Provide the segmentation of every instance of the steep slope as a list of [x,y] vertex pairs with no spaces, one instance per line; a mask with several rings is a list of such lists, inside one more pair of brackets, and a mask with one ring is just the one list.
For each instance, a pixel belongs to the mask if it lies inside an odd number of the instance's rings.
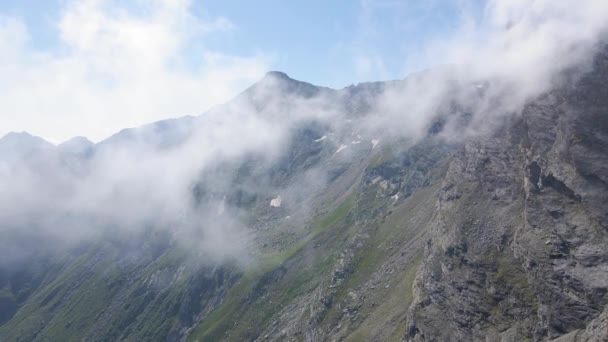
[[[392,147],[402,151],[397,153],[385,151],[369,163],[354,186],[353,202],[343,224],[313,238],[309,245],[263,277],[260,286],[242,292],[229,302],[232,309],[225,311],[219,306],[217,320],[202,320],[192,340],[222,339],[299,340],[414,340],[418,341],[487,340],[550,340],[566,334],[561,340],[602,341],[607,336],[604,318],[608,283],[604,254],[606,243],[606,183],[602,180],[606,172],[606,86],[602,80],[608,73],[606,54],[599,54],[592,71],[574,83],[567,83],[529,103],[520,115],[512,116],[495,132],[447,145],[433,135],[412,147],[396,143]],[[323,256],[333,252],[335,263],[326,266]]]
[[[434,108],[437,112],[416,138],[393,134],[401,128],[395,123],[384,131],[366,127],[369,119],[388,107],[382,104],[385,95],[416,84],[410,80],[363,84],[339,90],[317,87],[274,71],[229,103],[211,112],[227,113],[245,109],[272,121],[287,122],[286,138],[270,157],[254,149],[238,158],[221,160],[199,172],[190,190],[191,218],[148,224],[141,230],[107,229],[102,235],[58,252],[42,251],[0,269],[0,339],[9,341],[78,340],[96,341],[337,340],[360,341],[602,341],[605,337],[608,293],[608,178],[608,54],[599,53],[592,68],[581,77],[562,80],[551,91],[529,101],[520,113],[504,114],[491,129],[469,135],[472,126],[471,107],[484,96],[484,86],[467,83],[450,84],[445,95]],[[199,126],[213,124],[213,116],[201,115],[124,131],[97,146],[93,153],[112,154],[114,146],[168,154],[194,137]],[[247,227],[238,248],[244,251],[221,259],[209,243],[202,249],[196,225],[214,222],[229,232],[236,222]],[[307,112],[324,111],[333,114],[328,121]],[[187,230],[187,242],[178,237]]]
[[[3,264],[1,286],[9,301],[2,304],[3,322],[0,332],[3,340],[77,340],[81,339],[100,340],[128,339],[132,340],[179,339],[199,320],[219,304],[226,291],[240,278],[248,276],[243,267],[230,260],[224,262],[210,261],[200,247],[185,245],[163,226],[154,226],[137,233],[110,230],[96,241],[85,242],[56,255],[56,251],[33,253],[17,263]],[[224,198],[227,206],[233,206],[242,210],[240,218],[249,223],[257,234],[251,243],[260,254],[249,269],[264,268],[280,264],[283,259],[296,251],[321,228],[309,220],[310,212],[327,211],[328,202],[343,195],[358,172],[356,166],[350,170],[350,159],[341,155],[354,155],[371,149],[371,142],[355,146],[334,156],[336,149],[334,138],[320,140],[326,129],[324,125],[302,120],[293,127],[292,141],[284,153],[269,164],[253,155],[245,160],[217,165],[220,171],[203,173],[192,194],[193,200],[201,212],[205,212],[220,199]],[[179,128],[187,126],[182,122],[159,123],[136,130],[128,130],[97,145],[92,153],[88,148],[84,156],[110,154],[114,145],[121,149],[140,151],[159,149],[170,151],[173,146],[188,138]],[[324,204],[300,206],[319,194],[323,181],[306,174],[319,168],[327,168],[333,175],[332,191],[328,191],[319,200]],[[269,207],[269,201],[280,193],[284,197],[280,208]],[[93,157],[89,166],[84,157],[85,168],[97,165]],[[25,234],[22,240],[32,241],[36,236]],[[289,232],[283,226],[287,221],[293,228]],[[33,229],[34,235],[45,231]],[[65,151],[68,147],[61,145],[60,150]],[[322,223],[325,230],[330,223]],[[269,75],[261,84],[267,84]],[[197,124],[187,117],[191,125]],[[35,249],[33,243],[27,250]]]
[[[526,106],[520,117],[490,138],[473,139],[467,142],[457,158],[451,162],[437,201],[434,218],[429,224],[431,235],[423,264],[416,279],[414,304],[409,313],[408,339],[417,340],[527,339],[540,340],[551,339],[576,329],[584,329],[588,322],[606,310],[608,278],[605,255],[607,238],[605,169],[608,161],[605,148],[607,127],[605,111],[608,106],[604,79],[608,72],[608,58],[601,53],[596,60],[593,71],[578,81],[550,92]],[[600,340],[604,337],[598,335],[591,340]]]

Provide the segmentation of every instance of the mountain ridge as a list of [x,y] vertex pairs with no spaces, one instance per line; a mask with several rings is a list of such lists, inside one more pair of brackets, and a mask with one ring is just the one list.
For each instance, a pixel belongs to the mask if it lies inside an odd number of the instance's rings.
[[[334,92],[350,92],[368,88],[380,90],[383,84],[389,84],[404,81],[407,77],[399,80],[379,81],[362,82],[346,86],[342,88],[331,88],[324,86],[315,85],[308,82],[291,78],[286,72],[275,70],[271,70],[266,72],[262,78],[231,98],[228,102],[232,101],[249,92],[256,88],[264,87],[269,83],[282,82],[289,85],[286,91],[293,92],[300,88],[327,90]],[[109,140],[118,139],[120,136],[127,135],[134,131],[147,129],[173,123],[182,119],[187,121],[207,114],[210,111],[214,111],[212,108],[198,115],[187,115],[174,117],[170,117],[136,126],[123,128],[107,137],[93,144],[98,145],[105,143]],[[26,131],[18,132],[10,131],[0,138],[0,142],[5,138],[14,135],[24,134],[41,139],[50,144],[56,146],[66,143],[73,139],[84,138],[88,140],[86,136],[76,136],[68,139],[60,143],[55,144],[41,137],[35,136]],[[412,73],[409,77],[429,72],[429,70]],[[318,91],[312,91],[312,94],[308,94],[307,97],[317,95]],[[214,106],[214,108],[220,106],[221,108],[222,104]]]
[[[608,53],[597,54],[592,69],[572,83],[561,84],[526,102],[520,113],[506,113],[498,106],[491,126],[481,126],[489,117],[476,117],[476,105],[491,96],[493,84],[480,87],[474,82],[450,83],[440,90],[427,121],[401,123],[392,116],[374,128],[367,124],[381,114],[406,115],[417,101],[402,101],[402,89],[435,81],[427,72],[405,81],[368,84],[330,91],[286,80],[284,74],[270,74],[268,82],[257,83],[218,111],[220,118],[243,120],[240,110],[257,118],[251,131],[226,129],[226,139],[197,140],[199,132],[173,124],[149,126],[142,141],[150,149],[134,149],[135,164],[124,163],[107,149],[111,166],[134,171],[134,177],[100,185],[113,191],[111,201],[119,204],[102,213],[103,218],[122,208],[140,214],[169,212],[177,198],[169,191],[185,173],[169,173],[183,164],[192,165],[216,144],[243,140],[249,149],[224,158],[211,153],[208,166],[195,171],[192,183],[186,182],[187,200],[178,203],[178,217],[151,216],[141,223],[128,216],[124,227],[95,226],[104,234],[61,248],[59,252],[28,257],[19,266],[0,268],[0,340],[87,340],[252,341],[275,340],[514,341],[602,341],[608,322],[608,215],[604,207],[608,197],[608,121],[605,114],[608,107]],[[60,215],[51,222],[73,223],[79,232],[94,221],[67,215],[73,222]],[[276,134],[279,120],[286,120],[284,138],[247,140],[247,133],[258,136]],[[35,247],[23,227],[17,226],[14,240]],[[193,128],[220,123],[192,117]],[[159,200],[160,205],[139,212],[139,205]],[[327,110],[328,120],[303,113]],[[144,189],[130,198],[130,181]],[[184,153],[185,158],[162,159],[175,151]],[[158,139],[157,133],[169,132],[167,139]],[[146,155],[161,156],[147,164]],[[166,182],[170,187],[153,187]]]

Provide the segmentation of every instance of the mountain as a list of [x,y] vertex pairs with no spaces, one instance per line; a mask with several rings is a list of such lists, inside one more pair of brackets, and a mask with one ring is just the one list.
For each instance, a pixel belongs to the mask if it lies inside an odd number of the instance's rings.
[[24,160],[24,159],[33,158],[43,155],[54,148],[52,144],[39,137],[33,136],[26,132],[17,133],[15,132],[10,132],[0,139],[0,162],[11,163]]
[[74,137],[64,142],[57,146],[63,153],[81,156],[86,156],[92,153],[92,151],[94,148],[94,143],[93,143],[85,137]]
[[[519,112],[511,112],[499,106],[507,96],[497,80],[452,81],[449,70],[428,71],[397,81],[367,83],[336,90],[294,80],[279,72],[272,72],[229,102],[197,117],[185,117],[122,131],[95,146],[80,138],[55,148],[81,157],[82,167],[75,177],[62,167],[50,175],[39,169],[22,169],[62,186],[38,189],[35,197],[50,198],[25,225],[18,214],[1,216],[13,229],[3,229],[3,246],[13,254],[32,249],[16,260],[0,262],[0,341],[84,340],[89,341],[240,341],[283,340],[312,341],[604,341],[608,322],[608,95],[608,52],[598,53],[591,68],[577,77],[562,77],[548,89],[527,100]],[[1,157],[19,150],[22,155],[56,150],[32,136],[13,134],[0,140]],[[403,94],[419,85],[431,85],[438,90],[423,109],[434,111],[427,119],[413,114],[431,90],[424,88],[408,99]],[[7,213],[15,208],[0,201]]]

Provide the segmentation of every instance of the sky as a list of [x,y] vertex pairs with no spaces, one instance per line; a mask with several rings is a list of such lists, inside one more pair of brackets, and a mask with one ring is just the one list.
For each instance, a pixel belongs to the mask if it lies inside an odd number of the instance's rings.
[[[302,1],[263,0],[257,1],[217,0],[205,1],[191,0],[189,8],[191,14],[205,21],[222,18],[229,22],[229,28],[205,37],[205,48],[232,55],[247,56],[261,54],[270,57],[269,67],[286,72],[296,78],[322,85],[338,88],[362,81],[374,81],[384,78],[401,78],[410,71],[431,66],[416,53],[428,40],[448,33],[459,26],[464,5],[476,15],[480,15],[483,7],[483,0],[475,1],[432,0],[428,1],[396,0],[344,0],[324,1],[320,0]],[[62,45],[56,27],[56,23],[72,0],[50,0],[42,2],[35,0],[5,0],[0,3],[0,13],[6,16],[24,19],[31,36],[32,47],[36,49],[57,50]],[[104,1],[111,7],[126,9],[136,16],[142,7],[138,0]],[[184,51],[185,57],[197,61],[196,51]],[[179,0],[169,0],[168,2],[184,2]]]
[[136,126],[166,118],[199,114],[228,100],[259,79],[269,70],[282,70],[293,78],[319,85],[340,88],[360,82],[402,78],[410,72],[447,62],[438,56],[425,54],[424,46],[429,41],[449,34],[466,21],[481,15],[484,4],[476,0],[458,1],[437,0],[425,1],[362,0],[309,1],[163,0],[141,0],[5,0],[0,2],[0,94],[0,136],[12,131],[27,131],[57,144],[75,136],[85,136],[97,142],[123,128]]

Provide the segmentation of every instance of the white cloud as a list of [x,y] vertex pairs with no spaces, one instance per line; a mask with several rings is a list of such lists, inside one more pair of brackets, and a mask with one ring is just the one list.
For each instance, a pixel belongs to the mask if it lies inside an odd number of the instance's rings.
[[19,18],[9,17],[0,18],[0,101],[3,105],[3,111],[0,115],[0,136],[12,130],[24,130],[58,142],[77,135],[84,135],[94,140],[102,139],[122,128],[136,126],[162,118],[201,113],[213,105],[224,102],[262,75],[267,68],[268,59],[264,56],[232,56],[208,49],[204,43],[208,35],[235,29],[235,25],[225,18],[203,18],[192,15],[188,1],[157,0],[148,2],[137,1],[134,8],[119,7],[125,3],[108,0],[87,0],[83,1],[67,1],[56,24],[60,46],[42,51],[30,47],[27,27]]
[[[70,224],[68,213],[77,213],[105,225],[138,231],[150,221],[180,233],[176,238],[201,243],[204,248],[239,250],[241,244],[231,236],[249,232],[238,219],[226,223],[235,234],[224,235],[225,224],[212,223],[214,216],[191,206],[193,186],[206,171],[214,176],[209,179],[218,194],[217,202],[210,206],[215,213],[231,185],[231,174],[214,168],[224,162],[240,162],[248,155],[263,156],[270,162],[288,147],[290,130],[297,122],[318,119],[336,132],[356,130],[373,139],[374,146],[379,139],[389,144],[394,137],[414,140],[423,137],[433,119],[449,111],[445,108],[452,99],[469,107],[474,121],[467,127],[455,125],[444,130],[445,137],[457,139],[495,127],[505,116],[517,111],[529,99],[548,89],[553,78],[565,69],[588,61],[608,22],[608,3],[601,1],[576,2],[564,0],[569,6],[550,1],[516,1],[497,0],[489,3],[482,22],[466,22],[452,35],[428,46],[429,55],[445,58],[456,65],[412,75],[404,82],[387,83],[387,90],[380,94],[363,89],[358,96],[369,96],[373,112],[358,121],[346,120],[339,104],[339,97],[324,93],[310,99],[286,96],[280,78],[267,78],[243,97],[196,119],[196,124],[183,120],[184,130],[193,129],[190,139],[171,150],[158,151],[151,147],[119,150],[96,156],[89,174],[73,181],[68,174],[48,168],[0,169],[11,182],[0,183],[0,216],[5,228],[30,226],[36,216],[52,218],[40,224],[40,230],[61,240],[94,233],[97,227],[77,221]],[[70,129],[112,132],[156,115],[185,114],[207,102],[227,96],[243,81],[257,77],[264,64],[259,59],[228,56],[212,51],[204,51],[200,65],[193,71],[185,67],[179,53],[188,42],[217,30],[232,29],[224,19],[202,21],[191,16],[186,3],[157,1],[143,14],[107,10],[105,1],[69,3],[59,24],[67,50],[62,55],[27,51],[27,31],[21,21],[11,18],[2,19],[0,37],[10,53],[0,55],[0,101],[16,113],[31,113],[34,122],[22,121],[41,131],[47,129],[71,135]],[[283,193],[285,204],[291,203],[295,193],[310,193],[326,180],[322,169],[289,189],[267,189],[273,194]],[[377,64],[361,61],[362,71],[372,72]],[[224,202],[227,215],[239,210]],[[195,237],[201,232],[212,238],[200,240]],[[155,32],[154,40],[146,35]]]
[[[461,18],[459,26],[446,35],[425,43],[419,58],[434,66],[431,70],[408,76],[407,81],[385,92],[380,99],[377,115],[367,119],[365,126],[384,133],[416,139],[421,137],[437,115],[448,111],[444,106],[452,99],[465,106],[472,116],[472,122],[464,132],[461,127],[443,132],[447,138],[461,139],[496,128],[507,115],[517,114],[526,103],[555,86],[565,71],[575,68],[579,71],[585,71],[601,43],[606,43],[608,28],[608,2],[601,0],[589,0],[585,1],[569,0],[556,1],[548,0],[491,0],[486,5],[480,18],[475,16],[469,1],[462,1],[460,13]],[[488,82],[481,96],[474,86]]]

